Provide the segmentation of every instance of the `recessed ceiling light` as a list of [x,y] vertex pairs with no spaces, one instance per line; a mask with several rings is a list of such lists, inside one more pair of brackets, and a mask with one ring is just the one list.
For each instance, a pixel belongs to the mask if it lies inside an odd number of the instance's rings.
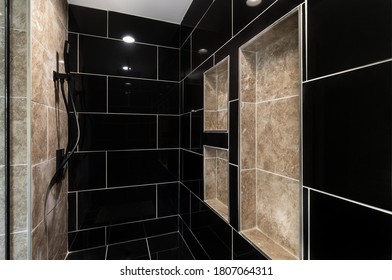
[[130,82],[126,82],[125,85],[130,86],[132,84]]
[[262,1],[263,0],[247,0],[246,3],[247,6],[252,7],[258,6]]
[[134,43],[135,41],[135,39],[131,36],[128,35],[123,37],[123,41],[127,43]]
[[208,52],[208,50],[203,48],[201,49],[199,49],[198,52],[200,54],[207,54]]
[[131,69],[131,67],[125,66],[123,66],[122,69],[126,71],[132,70]]

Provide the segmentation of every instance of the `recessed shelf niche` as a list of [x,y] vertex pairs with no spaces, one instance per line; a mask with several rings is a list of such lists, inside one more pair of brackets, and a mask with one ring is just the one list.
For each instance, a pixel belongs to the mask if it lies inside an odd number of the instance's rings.
[[272,259],[300,259],[300,118],[300,69],[299,24],[298,11],[296,10],[275,23],[240,48],[239,52],[240,62],[240,163],[240,203],[241,233]]
[[229,214],[229,210],[228,203],[229,205],[228,192],[228,151],[224,149],[220,149],[211,147],[204,146],[204,194],[205,202],[219,214],[223,218],[228,221]]
[[204,131],[207,132],[226,132],[228,125],[228,103],[229,81],[229,57],[227,57],[204,73]]

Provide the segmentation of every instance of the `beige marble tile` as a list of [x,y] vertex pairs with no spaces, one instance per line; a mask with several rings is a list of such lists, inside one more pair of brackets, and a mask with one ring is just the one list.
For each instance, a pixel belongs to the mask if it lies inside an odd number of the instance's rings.
[[207,200],[211,199],[215,199],[217,196],[217,163],[216,158],[208,158],[204,160],[204,179],[205,199]]
[[224,67],[222,71],[217,76],[217,109],[220,110],[227,110],[228,105],[229,85],[229,81],[227,65],[223,65]]
[[216,158],[217,154],[217,149],[206,147],[204,147],[204,156],[205,160],[207,158]]
[[47,245],[48,245],[46,232],[45,231],[45,225],[43,221],[32,231],[31,249],[32,255],[32,259],[35,260],[47,260],[48,258],[48,254],[47,256],[48,250]]
[[[5,176],[5,167],[2,165],[0,165],[0,217],[5,217],[5,199],[4,195],[5,187],[4,183],[5,184],[4,180]],[[4,219],[1,219],[0,222],[0,236],[4,234],[5,232],[5,226]],[[0,249],[2,248],[1,246]],[[1,260],[1,255],[0,258]]]
[[242,102],[249,102],[253,103],[256,102],[256,53],[250,52],[240,52],[241,74],[240,81],[240,98]]
[[221,217],[227,221],[229,220],[229,210],[228,206],[216,199],[213,199],[209,200],[204,201],[221,216]]
[[49,32],[48,15],[51,11],[50,6],[50,2],[47,0],[30,0],[31,10],[31,37],[39,41],[43,46],[47,46],[49,38],[48,37]]
[[216,82],[214,78],[214,76],[205,75],[204,78],[204,109],[207,110],[211,110],[216,111],[218,108],[217,101]]
[[10,63],[10,67],[11,97],[27,97],[27,53],[28,47],[27,35],[25,31],[15,30],[11,30],[11,37],[10,45],[11,43]]
[[204,111],[204,130],[209,131],[215,131],[217,130],[218,112],[216,111]]
[[228,161],[228,152],[227,150],[219,149],[215,149],[216,151],[216,157],[220,159],[222,159]]
[[280,174],[295,179],[299,179],[299,172],[300,160],[299,156],[300,144],[300,124],[299,101],[299,96],[270,102],[260,103],[257,106],[257,131],[258,135],[257,140],[257,168]]
[[48,235],[48,259],[58,259],[59,256],[66,254],[67,250],[67,228],[68,224],[67,205],[67,198],[65,195],[62,199],[50,213],[47,217]]
[[228,113],[227,109],[225,110],[221,110],[217,112],[217,130],[222,131],[227,131],[228,123]]
[[228,197],[228,175],[228,161],[223,159],[217,158],[216,162],[217,178],[217,186],[216,184],[217,193],[216,198],[223,204],[227,206],[228,206],[229,202]]
[[11,164],[27,164],[27,108],[27,102],[26,98],[11,98],[11,151]]
[[65,29],[67,28],[67,21],[68,9],[68,5],[67,0],[50,0],[52,4],[58,18],[62,24]]
[[255,152],[256,146],[256,129],[255,131],[256,121],[256,105],[251,103],[242,103],[241,106],[241,113],[240,111],[241,117],[241,136],[240,134],[241,140],[240,150],[241,160],[241,169],[250,169],[256,167],[256,156]]
[[241,218],[241,230],[245,230],[250,229],[256,227],[256,212],[257,214],[256,205],[256,168],[251,170],[241,171],[241,186],[240,195],[241,195],[240,199],[241,205],[240,204]]
[[259,248],[268,256],[273,260],[298,260],[298,258],[287,251],[265,235],[260,230],[256,229],[251,229],[242,232],[247,239],[248,239]]
[[[27,2],[29,1],[21,0],[13,0],[11,3],[11,9],[12,13],[11,20],[11,28],[13,29],[26,30],[27,28],[26,18],[27,10]],[[3,23],[3,17],[2,12],[0,18]]]
[[16,260],[27,260],[27,231],[23,232],[15,233],[11,234],[11,259]]
[[4,235],[0,235],[0,261],[5,260],[5,237]]
[[298,181],[271,174],[258,170],[257,173],[257,227],[268,237],[295,256],[299,258],[300,252],[300,247],[299,243],[300,237],[300,196],[299,191],[300,187]]
[[32,108],[31,112],[32,116],[31,121],[31,147],[32,155],[31,153],[32,161],[33,165],[40,163],[47,160],[47,107],[32,101]]
[[27,166],[11,166],[11,194],[10,192],[11,199],[11,228],[13,232],[23,231],[27,230]]

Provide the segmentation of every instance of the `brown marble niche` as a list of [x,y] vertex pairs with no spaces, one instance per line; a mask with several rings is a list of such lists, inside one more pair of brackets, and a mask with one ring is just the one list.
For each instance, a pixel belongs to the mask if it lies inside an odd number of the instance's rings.
[[240,60],[240,152],[240,184],[241,192],[240,199],[241,231],[244,236],[257,246],[272,259],[299,259],[301,254],[300,247],[300,109],[300,56],[298,18],[298,12],[295,11],[283,18],[241,47],[239,52]]
[[229,209],[228,205],[229,201],[228,196],[228,152],[227,150],[204,146],[204,194],[205,202],[212,208],[224,219],[228,222],[229,213]]
[[229,56],[204,73],[204,132],[212,131],[210,132],[219,131],[227,131],[228,123],[228,103],[229,81]]

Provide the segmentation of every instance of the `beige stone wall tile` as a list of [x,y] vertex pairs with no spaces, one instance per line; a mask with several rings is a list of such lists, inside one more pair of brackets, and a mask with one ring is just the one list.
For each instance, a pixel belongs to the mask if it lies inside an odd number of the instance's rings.
[[205,176],[204,180],[205,188],[205,200],[215,199],[217,196],[217,165],[216,158],[208,158],[204,160],[204,172]]
[[240,209],[241,213],[241,230],[245,230],[250,229],[256,227],[256,172],[256,168],[251,170],[241,171],[241,199],[240,197],[241,205]]
[[216,110],[218,109],[217,100],[216,83],[216,79],[215,81],[214,76],[209,76],[205,75],[204,78],[204,110]]
[[217,149],[216,150],[216,157],[220,159],[222,159],[228,161],[228,152],[227,150]]
[[299,96],[270,102],[261,103],[257,105],[257,158],[257,168],[265,170],[299,180],[299,175],[300,160],[299,156],[300,140],[300,124],[299,101]]
[[27,232],[18,232],[20,233],[15,233],[11,234],[11,249],[10,247],[11,255],[11,259],[16,260],[26,260],[28,259],[27,252]]
[[48,259],[56,259],[60,256],[66,254],[67,250],[67,229],[68,225],[67,210],[67,199],[65,195],[58,204],[50,213],[47,217],[48,235]]
[[207,132],[209,130],[213,131],[217,130],[218,114],[218,112],[216,111],[204,111],[204,128]]
[[32,108],[31,131],[32,161],[32,165],[40,163],[47,160],[47,107],[32,101]]
[[223,71],[217,75],[217,109],[220,110],[227,110],[228,105],[229,85],[229,78],[228,73],[227,64],[223,64]]
[[226,206],[228,206],[229,202],[228,197],[228,182],[229,184],[228,177],[228,161],[223,159],[217,158],[216,162],[217,166],[217,185],[216,190],[217,188],[217,194],[216,198]]
[[240,133],[241,141],[241,152],[240,150],[241,158],[241,169],[251,169],[256,167],[256,157],[255,153],[256,143],[256,132],[255,128],[256,124],[255,111],[255,104],[249,103],[241,103],[241,129]]
[[27,98],[11,98],[11,142],[11,164],[27,164],[27,122],[26,124],[27,116]]
[[12,97],[26,97],[27,95],[27,40],[27,35],[25,31],[15,30],[11,30],[10,45],[11,43],[10,64],[10,72],[11,94]]
[[31,250],[32,254],[32,259],[35,260],[47,260],[48,258],[47,236],[45,230],[45,225],[43,221],[32,231],[32,243],[31,241],[32,246]]
[[241,74],[240,81],[240,97],[242,102],[249,102],[253,103],[256,102],[256,53],[250,52],[240,52]]
[[[5,169],[4,165],[0,165],[0,207],[0,217],[5,217],[5,196],[3,195],[5,190],[4,182],[5,174]],[[5,232],[5,226],[4,219],[3,219],[1,220],[0,221],[0,236],[4,234]],[[3,247],[0,246],[0,250],[2,250]],[[0,254],[0,260],[2,259]]]
[[205,160],[207,158],[216,158],[217,154],[215,153],[217,153],[217,149],[206,147],[204,149],[204,156]]
[[217,130],[222,131],[227,131],[228,123],[228,111],[226,110],[222,110],[217,112]]
[[67,29],[67,25],[68,19],[67,17],[68,13],[68,4],[67,0],[50,0],[54,8],[56,14],[58,18],[62,24],[65,29]]
[[299,181],[293,180],[258,170],[257,173],[257,226],[261,231],[278,244],[299,258],[300,251],[299,240],[300,227]]
[[11,199],[11,228],[13,232],[23,231],[27,229],[27,166],[11,166],[11,194],[10,192]]

